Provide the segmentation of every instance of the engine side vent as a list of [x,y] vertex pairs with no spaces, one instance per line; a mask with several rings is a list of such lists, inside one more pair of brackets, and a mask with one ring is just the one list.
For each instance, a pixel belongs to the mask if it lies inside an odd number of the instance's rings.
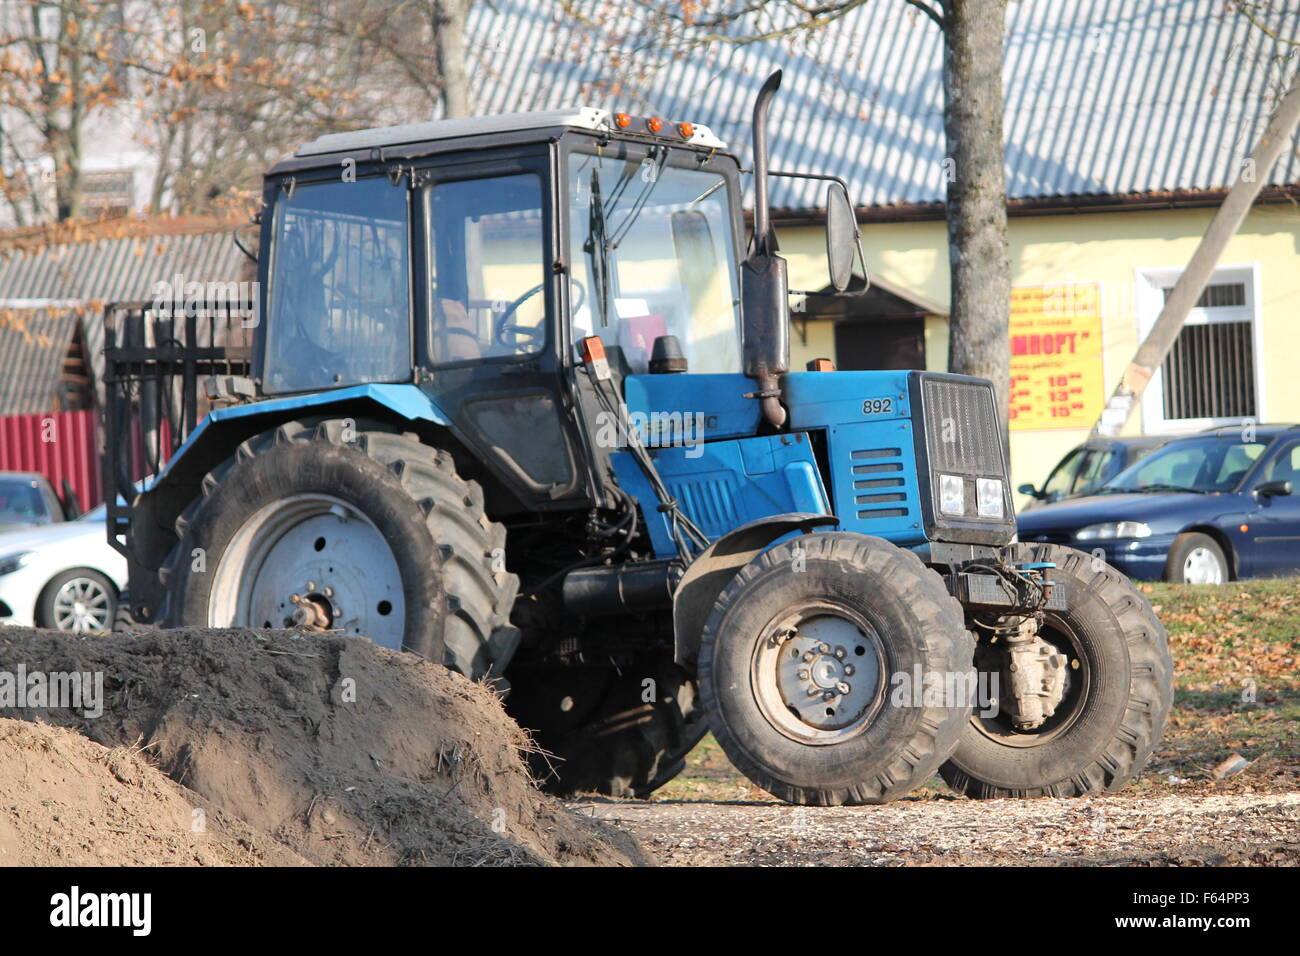
[[854,493],[853,502],[858,508],[856,514],[859,519],[870,520],[904,517],[909,514],[908,497],[905,487],[903,449],[896,447],[853,450],[850,454]]

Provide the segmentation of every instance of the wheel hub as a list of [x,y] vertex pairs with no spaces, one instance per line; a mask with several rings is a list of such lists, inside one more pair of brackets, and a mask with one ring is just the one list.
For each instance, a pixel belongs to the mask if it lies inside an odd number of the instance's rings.
[[766,718],[781,732],[804,743],[832,744],[860,732],[873,715],[882,696],[882,659],[878,639],[869,624],[846,611],[818,606],[801,610],[779,622],[756,647],[753,674],[757,700]]
[[354,508],[331,496],[307,494],[272,503],[251,516],[232,541],[217,568],[210,599],[210,620],[213,626],[298,627],[319,631],[332,630],[370,638],[383,647],[401,649],[405,624],[405,608],[401,576],[390,545],[374,524]]

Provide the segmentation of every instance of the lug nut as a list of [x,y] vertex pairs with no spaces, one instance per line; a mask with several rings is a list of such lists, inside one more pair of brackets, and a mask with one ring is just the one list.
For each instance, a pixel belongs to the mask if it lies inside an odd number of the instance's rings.
[[323,592],[325,597],[330,598],[334,597],[334,590],[330,587],[326,587]]
[[797,676],[799,680],[804,681],[808,680],[810,675],[808,669],[802,668],[797,672]]
[[828,690],[823,693],[822,698],[826,701],[832,701],[836,695],[834,691]]
[[855,667],[851,664],[844,664],[843,671],[846,676],[852,676],[855,672]]
[[290,602],[295,605],[300,603],[301,599],[300,595],[295,593],[291,595]]
[[831,649],[829,645],[825,643],[819,643],[818,649],[821,654],[826,654],[830,653]]
[[814,658],[814,654],[810,652],[806,652],[803,656],[802,659],[804,663],[811,663]]
[[834,651],[834,656],[839,659],[843,659],[846,655],[846,651],[844,647],[840,646],[837,646]]
[[316,584],[313,580],[306,583],[306,589],[308,592],[312,592],[316,590]]
[[836,684],[836,690],[842,695],[848,695],[851,691],[851,687],[847,682],[841,681]]

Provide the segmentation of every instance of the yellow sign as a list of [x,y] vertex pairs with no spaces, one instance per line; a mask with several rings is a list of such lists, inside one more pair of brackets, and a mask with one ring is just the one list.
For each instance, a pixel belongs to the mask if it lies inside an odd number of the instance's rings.
[[1104,404],[1101,321],[1098,284],[1018,287],[1012,289],[1010,325],[1011,359],[1010,429],[1016,430],[1092,427]]

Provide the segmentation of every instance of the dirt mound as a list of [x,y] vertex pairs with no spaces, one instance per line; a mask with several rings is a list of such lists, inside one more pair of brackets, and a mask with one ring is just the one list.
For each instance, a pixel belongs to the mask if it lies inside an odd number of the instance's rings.
[[[0,631],[0,672],[80,672],[103,675],[103,715],[87,716],[84,709],[37,707],[0,711],[0,716],[42,721],[74,730],[105,748],[133,748],[170,777],[223,813],[317,864],[624,864],[646,862],[635,843],[621,831],[579,817],[534,789],[520,754],[530,743],[490,690],[420,659],[376,647],[368,641],[271,631],[183,629],[106,638],[80,638],[43,631]],[[8,763],[20,751],[0,745],[0,762]]]
[[305,859],[166,778],[130,748],[107,749],[69,730],[0,718],[0,865],[305,865]]

